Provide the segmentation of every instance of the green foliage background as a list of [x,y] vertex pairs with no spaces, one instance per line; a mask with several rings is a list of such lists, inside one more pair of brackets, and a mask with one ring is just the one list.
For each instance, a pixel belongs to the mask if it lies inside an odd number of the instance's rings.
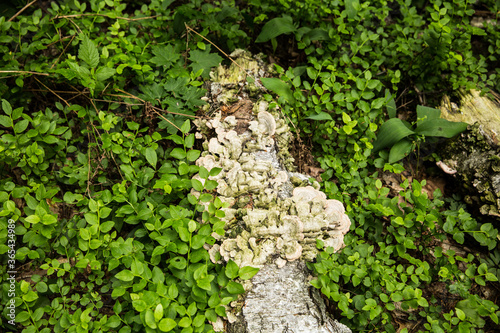
[[[458,197],[445,198],[436,192],[431,200],[422,190],[426,181],[404,181],[399,197],[393,197],[379,179],[380,171],[403,172],[403,164],[388,164],[388,151],[372,152],[374,139],[394,102],[392,96],[414,100],[419,93],[436,103],[444,92],[475,88],[500,90],[500,27],[490,22],[477,27],[470,23],[479,13],[495,22],[500,14],[499,2],[435,1],[257,1],[171,1],[68,1],[33,3],[17,16],[11,19],[26,3],[12,0],[0,7],[0,94],[2,100],[0,162],[0,255],[3,262],[15,257],[21,277],[16,285],[16,326],[7,323],[9,293],[8,266],[0,266],[1,330],[17,332],[211,332],[210,322],[226,315],[224,307],[245,291],[239,282],[255,275],[255,268],[212,264],[203,245],[215,243],[214,233],[224,233],[222,202],[212,194],[217,184],[207,178],[219,171],[199,169],[194,163],[200,154],[189,121],[204,104],[203,81],[208,79],[211,68],[228,60],[202,37],[185,30],[187,25],[228,53],[239,47],[265,53],[279,60],[275,68],[281,81],[268,80],[267,85],[303,139],[312,142],[317,159],[324,171],[322,186],[327,196],[343,202],[353,224],[345,239],[347,246],[339,254],[325,248],[310,267],[318,277],[310,283],[332,301],[332,314],[355,331],[488,332],[498,326],[499,307],[481,291],[481,286],[498,288],[500,265],[497,230],[491,222],[474,220]],[[473,249],[464,255],[442,247],[439,240]],[[395,314],[401,313],[416,326],[400,327]],[[190,178],[197,173],[206,180],[203,184]],[[190,194],[191,188],[204,193],[198,199]],[[15,232],[8,228],[8,219],[16,220]],[[432,285],[443,285],[443,293],[433,292]]]

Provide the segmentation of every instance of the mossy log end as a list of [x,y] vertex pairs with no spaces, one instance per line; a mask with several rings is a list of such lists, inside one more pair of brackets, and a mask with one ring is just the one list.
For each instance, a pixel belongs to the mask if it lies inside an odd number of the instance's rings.
[[442,118],[452,121],[461,121],[469,124],[468,130],[451,140],[447,141],[442,148],[440,155],[444,163],[457,179],[461,181],[466,193],[465,199],[467,203],[477,205],[482,214],[491,216],[500,217],[500,149],[498,133],[500,133],[500,99],[494,100],[486,96],[480,96],[479,91],[472,91],[466,94],[461,94],[460,106],[450,102],[448,96],[444,97],[440,108],[442,112]]

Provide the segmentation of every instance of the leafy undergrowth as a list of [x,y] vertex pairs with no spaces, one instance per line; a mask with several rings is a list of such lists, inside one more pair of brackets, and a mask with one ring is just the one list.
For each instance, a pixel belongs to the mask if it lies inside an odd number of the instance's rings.
[[[371,152],[380,127],[394,110],[394,95],[400,100],[438,101],[441,94],[460,88],[499,89],[500,28],[494,23],[500,10],[491,0],[472,5],[467,2],[355,1],[247,1],[236,6],[234,1],[206,2],[91,0],[32,3],[16,16],[23,5],[12,0],[1,8],[0,29],[1,79],[0,216],[1,330],[17,332],[211,332],[210,322],[225,316],[225,306],[245,291],[238,281],[251,278],[256,269],[213,264],[203,245],[215,243],[214,233],[223,234],[223,202],[212,194],[216,184],[207,178],[219,171],[199,169],[194,163],[199,155],[190,121],[205,104],[203,82],[209,78],[210,68],[226,60],[208,40],[228,53],[239,47],[267,53],[281,79],[270,91],[278,93],[277,101],[304,141],[311,144],[322,172],[323,188],[328,197],[342,200],[353,224],[345,240],[347,246],[338,254],[325,249],[310,266],[317,276],[312,282],[329,300],[332,314],[357,332],[492,332],[498,327],[500,262],[496,224],[473,218],[460,198],[422,191],[426,180],[404,179],[404,164],[390,164],[388,151]],[[382,173],[402,176],[398,191],[392,191],[381,181]],[[417,107],[415,102],[400,108],[410,114]],[[486,22],[478,27],[470,23],[480,16]],[[205,193],[198,198],[189,194],[192,188]],[[411,139],[423,146],[425,134]],[[13,307],[17,313],[15,324],[9,316]],[[190,179],[199,172],[205,183]]]

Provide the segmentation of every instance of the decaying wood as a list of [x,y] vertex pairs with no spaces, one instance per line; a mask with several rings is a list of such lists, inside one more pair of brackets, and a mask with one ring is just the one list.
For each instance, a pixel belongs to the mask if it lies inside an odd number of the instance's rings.
[[443,159],[438,166],[445,172],[456,178],[457,182],[461,182],[467,193],[465,200],[469,203],[474,203],[479,205],[482,214],[500,217],[500,133],[500,100],[497,95],[493,93],[493,98],[486,96],[481,96],[479,92],[474,90],[467,93],[462,93],[459,105],[452,103],[448,97],[444,97],[440,108],[442,112],[441,117],[451,121],[461,121],[469,124],[468,129],[453,140],[448,141],[440,151]]
[[[223,170],[217,175],[209,178],[218,182],[216,193],[221,200],[230,204],[225,210],[226,231],[224,235],[214,235],[218,241],[212,246],[206,245],[212,261],[221,263],[231,260],[241,267],[248,266],[258,267],[260,271],[251,279],[243,282],[247,293],[227,307],[228,320],[226,331],[232,333],[282,332],[335,333],[349,333],[350,329],[334,320],[326,313],[324,303],[318,292],[308,283],[311,277],[304,262],[314,260],[317,254],[316,239],[321,239],[326,246],[331,246],[337,251],[342,247],[344,234],[349,230],[350,222],[341,203],[336,200],[327,200],[326,195],[319,191],[319,184],[306,176],[295,172],[294,162],[288,150],[292,135],[278,108],[262,100],[263,87],[257,83],[249,85],[239,71],[243,67],[253,78],[258,78],[268,74],[268,70],[261,60],[245,52],[240,51],[232,56],[237,64],[227,68],[221,67],[211,75],[213,81],[207,85],[209,93],[206,99],[209,103],[207,111],[212,117],[194,121],[198,129],[197,138],[204,140],[202,154],[196,164],[209,170],[216,167]],[[214,326],[215,331],[225,330],[220,319]],[[197,196],[201,194],[193,190],[193,195]]]

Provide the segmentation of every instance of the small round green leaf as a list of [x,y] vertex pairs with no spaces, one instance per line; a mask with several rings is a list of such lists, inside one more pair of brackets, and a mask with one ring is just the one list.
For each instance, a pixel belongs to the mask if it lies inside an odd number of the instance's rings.
[[158,327],[162,332],[168,332],[175,328],[177,325],[177,324],[173,319],[169,318],[164,318],[159,322]]
[[465,320],[466,316],[465,318],[465,314],[461,309],[457,308],[455,309],[457,317],[461,320],[463,320],[461,321]]
[[177,159],[181,160],[186,158],[186,152],[181,148],[175,148],[170,152],[170,156],[171,156]]
[[125,281],[132,281],[134,278],[134,276],[130,270],[122,270],[121,272],[117,273],[115,277],[120,280]]
[[150,148],[146,148],[145,153],[146,158],[149,163],[156,169],[157,159],[157,154],[155,150],[153,148],[149,147]]
[[232,260],[229,260],[229,261],[226,266],[225,275],[230,279],[234,279],[237,277],[238,277],[239,268],[237,264]]
[[241,294],[245,292],[245,291],[242,285],[239,283],[232,281],[230,281],[227,286],[227,289],[229,293],[234,294]]

